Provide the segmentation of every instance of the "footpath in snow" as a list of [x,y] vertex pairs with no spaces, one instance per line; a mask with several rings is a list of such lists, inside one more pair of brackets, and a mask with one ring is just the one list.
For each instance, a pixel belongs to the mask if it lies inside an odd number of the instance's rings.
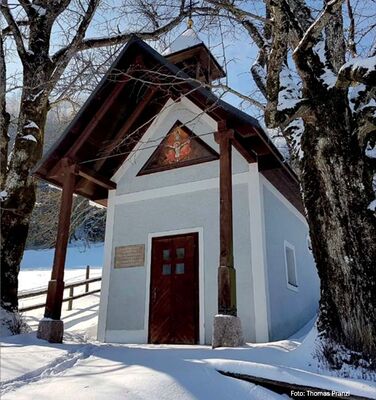
[[[50,400],[70,399],[79,400],[195,400],[273,400],[289,398],[253,384],[219,374],[217,370],[281,380],[308,386],[315,386],[325,389],[376,399],[376,382],[357,379],[348,379],[331,376],[328,371],[320,371],[317,361],[313,356],[316,332],[312,322],[288,340],[264,344],[252,344],[236,349],[223,348],[213,350],[209,346],[137,345],[105,344],[95,341],[96,334],[99,293],[74,301],[72,311],[67,311],[64,304],[63,317],[65,325],[64,344],[52,344],[37,339],[35,333],[38,322],[43,316],[43,309],[28,312],[23,316],[35,331],[27,334],[5,337],[1,338],[1,400],[28,400],[33,399]],[[26,289],[45,285],[49,278],[49,271],[22,271],[21,276],[21,288]],[[85,270],[67,270],[66,280],[82,279]],[[93,271],[93,276],[101,273],[100,269]]]

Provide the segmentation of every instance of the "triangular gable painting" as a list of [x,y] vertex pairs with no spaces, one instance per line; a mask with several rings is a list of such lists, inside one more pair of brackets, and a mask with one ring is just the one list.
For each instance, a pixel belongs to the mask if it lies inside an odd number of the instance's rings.
[[210,161],[217,160],[219,157],[218,153],[214,150],[188,128],[178,121],[177,121],[143,167],[138,174],[138,176],[186,166]]

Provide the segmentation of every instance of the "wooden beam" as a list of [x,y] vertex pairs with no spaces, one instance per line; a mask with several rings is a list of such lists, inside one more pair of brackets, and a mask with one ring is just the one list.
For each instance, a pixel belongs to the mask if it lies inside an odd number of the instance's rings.
[[104,102],[100,108],[89,122],[85,127],[83,131],[79,136],[76,141],[74,145],[68,152],[67,156],[74,157],[87,140],[91,133],[95,128],[117,99],[124,87],[129,81],[129,78],[125,77],[124,76],[123,80],[117,83],[113,91]]
[[64,166],[65,158],[63,158],[59,160],[51,170],[47,173],[47,177],[54,180],[57,179],[59,180],[60,179],[63,172]]
[[244,141],[244,139],[235,137],[233,141],[232,140],[233,145],[236,149],[244,158],[248,163],[253,163],[257,161],[257,159],[256,155],[247,149],[241,141]]
[[109,190],[116,189],[116,183],[115,183],[109,179],[104,177],[100,174],[97,172],[93,171],[88,168],[83,166],[84,165],[80,165],[78,168],[78,175],[102,187]]
[[215,136],[215,140],[218,142],[220,151],[220,217],[220,254],[218,274],[218,310],[219,314],[232,315],[237,316],[236,301],[236,278],[234,266],[233,249],[233,215],[232,192],[232,141],[234,137],[234,131],[226,129],[226,124],[222,122],[218,124],[219,129]]
[[281,161],[273,154],[266,154],[268,155],[263,155],[258,157],[258,167],[260,172],[263,171],[273,169],[283,168],[282,161]]
[[254,127],[252,125],[248,124],[244,125],[238,125],[236,126],[236,130],[243,138],[256,137],[258,136],[258,134]]
[[244,140],[244,144],[246,147],[248,149],[255,153],[257,156],[261,156],[266,155],[271,153],[270,149],[268,147],[264,142],[259,136],[253,136]]
[[75,172],[75,166],[67,159],[62,160],[62,165],[64,173],[63,178],[63,186],[60,209],[58,226],[56,244],[51,279],[48,285],[48,290],[44,317],[56,320],[60,320],[64,286],[64,271],[67,247],[69,236],[69,231],[74,189],[76,177]]
[[132,113],[126,120],[121,128],[112,140],[110,145],[103,151],[101,155],[102,159],[98,160],[95,164],[95,169],[98,170],[103,166],[107,159],[106,157],[112,153],[125,137],[132,126],[143,112],[146,107],[158,89],[154,86],[149,88],[147,92],[141,101],[136,107]]

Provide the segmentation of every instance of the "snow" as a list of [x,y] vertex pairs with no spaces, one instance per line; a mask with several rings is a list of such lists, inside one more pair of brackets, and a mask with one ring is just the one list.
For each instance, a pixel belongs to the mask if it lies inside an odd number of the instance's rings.
[[171,43],[161,54],[165,56],[194,46],[203,43],[202,41],[197,34],[194,29],[190,28],[187,29]]
[[39,5],[31,5],[31,6],[36,12],[39,16],[45,16],[47,11],[45,8]]
[[376,210],[376,199],[374,200],[368,205],[368,209],[375,212]]
[[20,139],[24,140],[28,140],[32,141],[37,142],[37,140],[34,135],[29,134],[24,136]]
[[14,336],[3,339],[1,374],[3,382],[2,400],[14,399],[49,398],[51,393],[55,393],[56,400],[71,398],[76,400],[87,399],[173,400],[214,399],[218,400],[247,399],[254,400],[281,399],[285,397],[247,382],[223,376],[217,370],[228,371],[308,385],[341,392],[350,392],[357,395],[373,398],[376,391],[376,382],[338,378],[317,370],[317,364],[311,355],[317,333],[314,328],[310,330],[303,343],[299,337],[309,329],[308,325],[292,339],[264,344],[250,344],[244,347],[234,349],[228,348],[212,349],[208,346],[144,345],[105,344],[96,342],[93,338],[96,316],[92,310],[97,310],[97,306],[88,313],[88,304],[80,304],[75,305],[72,311],[63,313],[66,328],[64,344],[52,344],[36,339],[35,333]]
[[[47,270],[28,270],[24,271],[21,269],[19,276],[19,291],[20,293],[34,289],[38,289],[46,287],[51,276],[51,268]],[[65,277],[64,279],[66,283],[84,279],[85,277],[86,269],[82,268],[75,269],[65,269]],[[101,268],[90,268],[90,277],[95,277],[101,275]]]
[[376,158],[376,144],[375,144],[372,146],[370,142],[368,142],[366,147],[365,154],[367,157],[372,158]]
[[0,192],[0,201],[5,201],[8,195],[8,192],[5,190],[4,190]]
[[267,78],[266,77],[266,73],[265,69],[261,66],[259,62],[255,61],[252,65],[251,70],[253,72],[261,79],[261,83],[266,87]]
[[[66,268],[81,268],[87,265],[94,267],[101,267],[103,264],[103,255],[104,247],[103,243],[98,243],[94,244],[91,244],[90,247],[86,246],[72,245],[67,248]],[[53,263],[54,249],[46,249],[42,250],[25,250],[21,263],[21,270],[32,269],[50,269]]]
[[40,96],[43,94],[44,90],[40,90],[37,94],[33,95],[30,95],[29,98],[30,101],[33,102]]
[[46,184],[48,185],[48,187],[61,191],[62,191],[62,188],[57,186],[50,183]]
[[283,66],[280,75],[280,85],[281,89],[278,95],[278,103],[277,110],[281,111],[293,108],[301,101],[299,92],[299,88],[292,78],[291,73],[287,67]]
[[359,85],[349,87],[349,103],[350,107],[353,112],[359,107],[359,99],[367,90],[366,86],[363,84],[357,84]]
[[286,140],[283,136],[276,136],[272,138],[273,143],[278,150],[281,154],[283,156],[284,160],[289,160],[290,156],[289,150],[288,147]]
[[[209,399],[224,400],[275,400],[287,398],[257,385],[222,375],[218,370],[286,381],[346,393],[375,398],[376,382],[339,377],[321,368],[318,360],[314,357],[317,335],[313,319],[289,339],[268,343],[248,344],[241,348],[225,348],[213,349],[209,346],[112,344],[96,342],[96,337],[99,293],[74,301],[72,311],[67,311],[66,302],[63,306],[62,317],[65,327],[64,344],[53,344],[37,339],[35,333],[38,323],[43,317],[43,309],[24,312],[24,320],[34,329],[32,333],[1,338],[2,352],[1,374],[2,384],[2,400],[50,399],[53,392],[55,400],[74,398],[76,400],[116,399],[145,400],[205,400]],[[50,270],[20,269],[20,291],[46,285],[50,275]],[[70,281],[84,278],[85,269],[66,269],[65,281]],[[76,268],[82,261],[74,259],[79,256],[77,247],[71,247],[72,254],[67,261]],[[28,251],[31,264],[37,264],[37,255],[47,251]],[[90,248],[86,253],[88,257],[104,245]],[[43,298],[22,300],[22,305],[32,301],[41,302]],[[91,270],[91,277],[100,274],[101,269]],[[90,290],[99,287],[100,283],[90,284]]]
[[332,88],[335,86],[337,79],[337,75],[334,74],[330,69],[326,68],[324,68],[324,72],[321,74],[320,78],[323,82],[328,88]]
[[28,123],[24,125],[24,129],[38,129],[39,131],[39,126],[33,121],[28,120],[27,122]]
[[[248,383],[221,376],[210,366],[200,360],[201,356],[211,350],[197,346],[170,346],[166,348],[162,346],[137,346],[103,345],[96,343],[85,344],[73,338],[62,345],[53,345],[42,343],[31,336],[7,341],[4,351],[6,364],[10,361],[7,356],[11,351],[15,364],[14,373],[6,375],[4,379],[2,400],[15,399],[49,398],[52,392],[56,399],[113,399],[178,400],[209,399],[223,400],[230,399],[278,399],[282,397]],[[24,344],[25,340],[28,352],[34,352],[33,365],[28,370],[16,362],[25,357]]]
[[89,205],[100,209],[106,209],[106,206],[101,205],[93,201],[89,200]]
[[342,70],[350,68],[354,71],[358,69],[364,69],[368,71],[364,74],[365,78],[369,73],[375,71],[376,69],[376,56],[365,58],[359,57],[355,58],[345,63],[341,68],[339,72],[340,74]]
[[12,336],[12,333],[9,326],[8,325],[8,321],[12,320],[11,319],[11,313],[7,312],[7,311],[0,307],[0,337]]
[[291,136],[291,140],[294,153],[295,153],[300,160],[304,157],[304,153],[301,147],[301,139],[304,132],[304,123],[302,119],[303,118],[299,118],[294,120],[286,127],[286,131],[288,131]]
[[327,61],[325,49],[325,45],[324,40],[320,40],[314,47],[314,51],[316,52],[320,59],[324,67],[323,68],[323,72],[320,77],[321,80],[329,89],[334,87],[336,83],[337,79],[337,75],[330,69],[327,66]]
[[329,392],[334,391],[349,394],[364,396],[371,398],[375,395],[376,387],[365,385],[361,382],[346,380],[345,382],[344,379],[325,376],[292,368],[263,364],[251,362],[222,360],[211,359],[206,361],[218,370],[247,375],[291,383],[304,386],[317,387]]

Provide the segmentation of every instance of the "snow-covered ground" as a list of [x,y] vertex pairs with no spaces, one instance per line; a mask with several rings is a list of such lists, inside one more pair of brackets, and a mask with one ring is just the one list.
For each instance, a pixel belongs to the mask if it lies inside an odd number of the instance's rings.
[[[312,356],[316,334],[313,321],[288,340],[264,344],[252,344],[236,349],[223,348],[214,350],[207,346],[138,345],[105,344],[95,341],[99,295],[92,295],[75,301],[71,311],[66,311],[67,305],[63,306],[63,318],[65,325],[64,344],[52,344],[36,339],[35,332],[38,321],[43,315],[43,309],[27,312],[24,316],[33,329],[33,333],[2,338],[1,361],[2,400],[54,399],[97,400],[117,399],[144,400],[270,400],[287,398],[256,385],[221,375],[217,370],[246,374],[332,390],[376,399],[376,382],[335,377],[326,371],[320,371],[317,360]],[[49,278],[49,271],[21,271],[21,287],[25,289],[45,285]],[[84,269],[67,270],[66,280],[83,279]],[[98,269],[91,274],[101,274]]]
[[[103,250],[104,248],[103,243],[90,244],[90,247],[77,243],[76,243],[69,246],[67,250],[66,263],[66,269],[79,268],[85,267],[87,265],[95,267],[101,267],[103,264]],[[50,270],[53,262],[54,253],[54,249],[47,249],[43,250],[25,250],[21,265],[21,271],[30,270],[46,269]]]
[[[43,288],[47,287],[48,282],[51,276],[51,270],[21,270],[19,276],[19,291],[20,293],[31,290]],[[82,268],[76,269],[68,269],[65,271],[65,275],[64,279],[66,283],[71,283],[69,282],[84,280],[85,276],[86,270]],[[100,276],[101,274],[101,269],[93,267],[90,270],[90,278]]]

